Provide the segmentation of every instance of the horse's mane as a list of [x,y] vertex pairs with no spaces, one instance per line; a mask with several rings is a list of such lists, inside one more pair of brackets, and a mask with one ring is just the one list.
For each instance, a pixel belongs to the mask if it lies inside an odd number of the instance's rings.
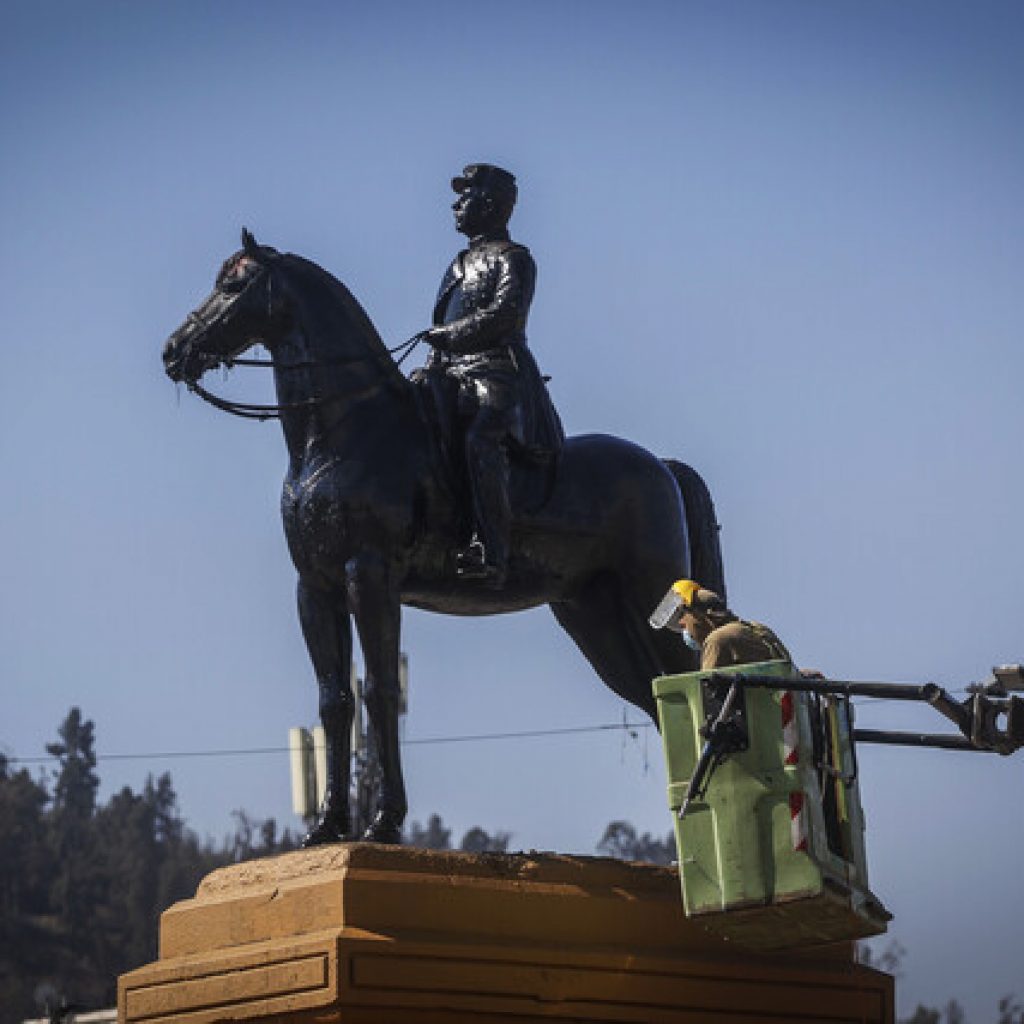
[[316,325],[330,344],[341,345],[349,334],[356,333],[369,354],[390,381],[404,390],[408,386],[408,382],[389,353],[382,339],[362,306],[343,283],[315,262],[294,254],[286,253],[277,258],[291,277],[300,278],[307,284],[306,291],[318,292],[331,301],[318,303],[316,310],[306,309],[307,316],[315,315],[320,322]]

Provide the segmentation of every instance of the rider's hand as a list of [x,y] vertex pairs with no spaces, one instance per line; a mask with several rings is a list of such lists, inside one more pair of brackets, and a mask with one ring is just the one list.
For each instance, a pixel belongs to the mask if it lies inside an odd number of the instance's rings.
[[447,334],[442,328],[437,327],[433,327],[425,331],[421,332],[420,337],[433,348],[445,351],[449,349]]
[[[417,383],[422,383],[427,381],[434,373],[437,369],[443,365],[443,360],[437,347],[432,347],[427,357],[422,366],[413,370],[409,376],[410,381]],[[421,332],[424,335],[428,332]]]

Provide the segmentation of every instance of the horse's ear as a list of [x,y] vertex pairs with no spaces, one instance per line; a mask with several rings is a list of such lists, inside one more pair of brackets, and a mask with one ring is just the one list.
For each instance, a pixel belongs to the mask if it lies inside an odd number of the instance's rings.
[[250,256],[257,257],[260,255],[260,247],[253,235],[246,227],[242,227],[241,239],[244,251]]

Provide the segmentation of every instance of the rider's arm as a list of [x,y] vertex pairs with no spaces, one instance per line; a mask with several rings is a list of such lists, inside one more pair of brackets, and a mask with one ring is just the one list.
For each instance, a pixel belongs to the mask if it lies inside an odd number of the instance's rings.
[[429,331],[428,342],[446,351],[462,354],[484,351],[508,341],[510,336],[524,331],[529,305],[532,298],[536,271],[532,257],[526,249],[518,247],[501,253],[498,259],[498,276],[493,297],[487,305],[446,325],[434,327]]

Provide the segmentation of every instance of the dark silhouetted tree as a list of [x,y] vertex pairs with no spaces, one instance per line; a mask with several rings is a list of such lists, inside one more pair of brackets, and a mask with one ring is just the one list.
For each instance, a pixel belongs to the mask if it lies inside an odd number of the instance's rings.
[[653,863],[663,865],[671,864],[676,858],[675,838],[671,832],[661,841],[647,832],[638,835],[634,826],[627,821],[617,820],[608,824],[603,835],[596,848],[600,854],[622,860]]
[[[440,815],[432,814],[428,819],[426,827],[414,820],[404,838],[407,845],[436,850],[452,850],[451,829],[446,828]],[[474,853],[495,852],[506,852],[511,838],[511,833],[499,830],[492,834],[478,826],[474,826],[465,833],[458,848],[462,851]]]
[[1024,1006],[1018,1002],[1012,994],[1000,998],[998,1005],[998,1015],[997,1024],[1024,1024]]
[[474,853],[497,852],[502,853],[506,852],[511,838],[511,832],[499,831],[491,835],[481,828],[475,827],[465,833],[459,848],[464,851]]
[[82,716],[80,709],[73,707],[58,729],[59,741],[46,745],[47,752],[57,758],[58,766],[54,775],[52,811],[49,817],[50,840],[55,863],[51,888],[52,908],[58,916],[59,926],[65,937],[64,954],[55,966],[71,987],[61,994],[80,997],[94,985],[92,977],[106,967],[105,951],[108,941],[96,926],[95,915],[105,898],[108,883],[94,818],[99,780],[96,770],[94,724]]
[[214,868],[242,859],[296,849],[298,840],[286,829],[280,837],[274,819],[258,820],[243,812],[235,814],[235,832],[219,846],[202,842],[182,824],[170,775],[148,778],[140,794],[125,786],[104,805],[98,805],[94,725],[74,707],[59,728],[59,740],[46,748],[58,761],[48,780],[35,780],[25,771],[12,772],[8,760],[0,755],[0,1024],[12,1024],[67,1002],[87,1009],[114,1005],[117,976],[156,957],[159,913],[172,903],[193,894],[200,880]]
[[12,772],[6,757],[0,754],[0,1015],[7,1006],[14,1012],[24,1009],[23,1017],[35,1009],[40,967],[53,961],[59,950],[59,939],[54,933],[54,924],[50,908],[50,891],[54,862],[44,813],[49,797],[46,787],[24,770]]
[[897,977],[901,976],[901,968],[907,951],[897,940],[890,940],[884,949],[875,951],[866,943],[860,943],[857,947],[857,959],[862,965],[883,971]]
[[965,1024],[966,1020],[966,1015],[960,1003],[955,999],[951,999],[946,1005],[944,1013],[945,1015],[945,1024]]
[[415,821],[410,825],[406,841],[408,845],[435,850],[451,850],[451,830],[444,828],[442,818],[436,814],[431,814],[425,828]]
[[930,1009],[919,1004],[914,1013],[910,1016],[900,1021],[900,1024],[941,1024],[941,1012],[937,1009]]

